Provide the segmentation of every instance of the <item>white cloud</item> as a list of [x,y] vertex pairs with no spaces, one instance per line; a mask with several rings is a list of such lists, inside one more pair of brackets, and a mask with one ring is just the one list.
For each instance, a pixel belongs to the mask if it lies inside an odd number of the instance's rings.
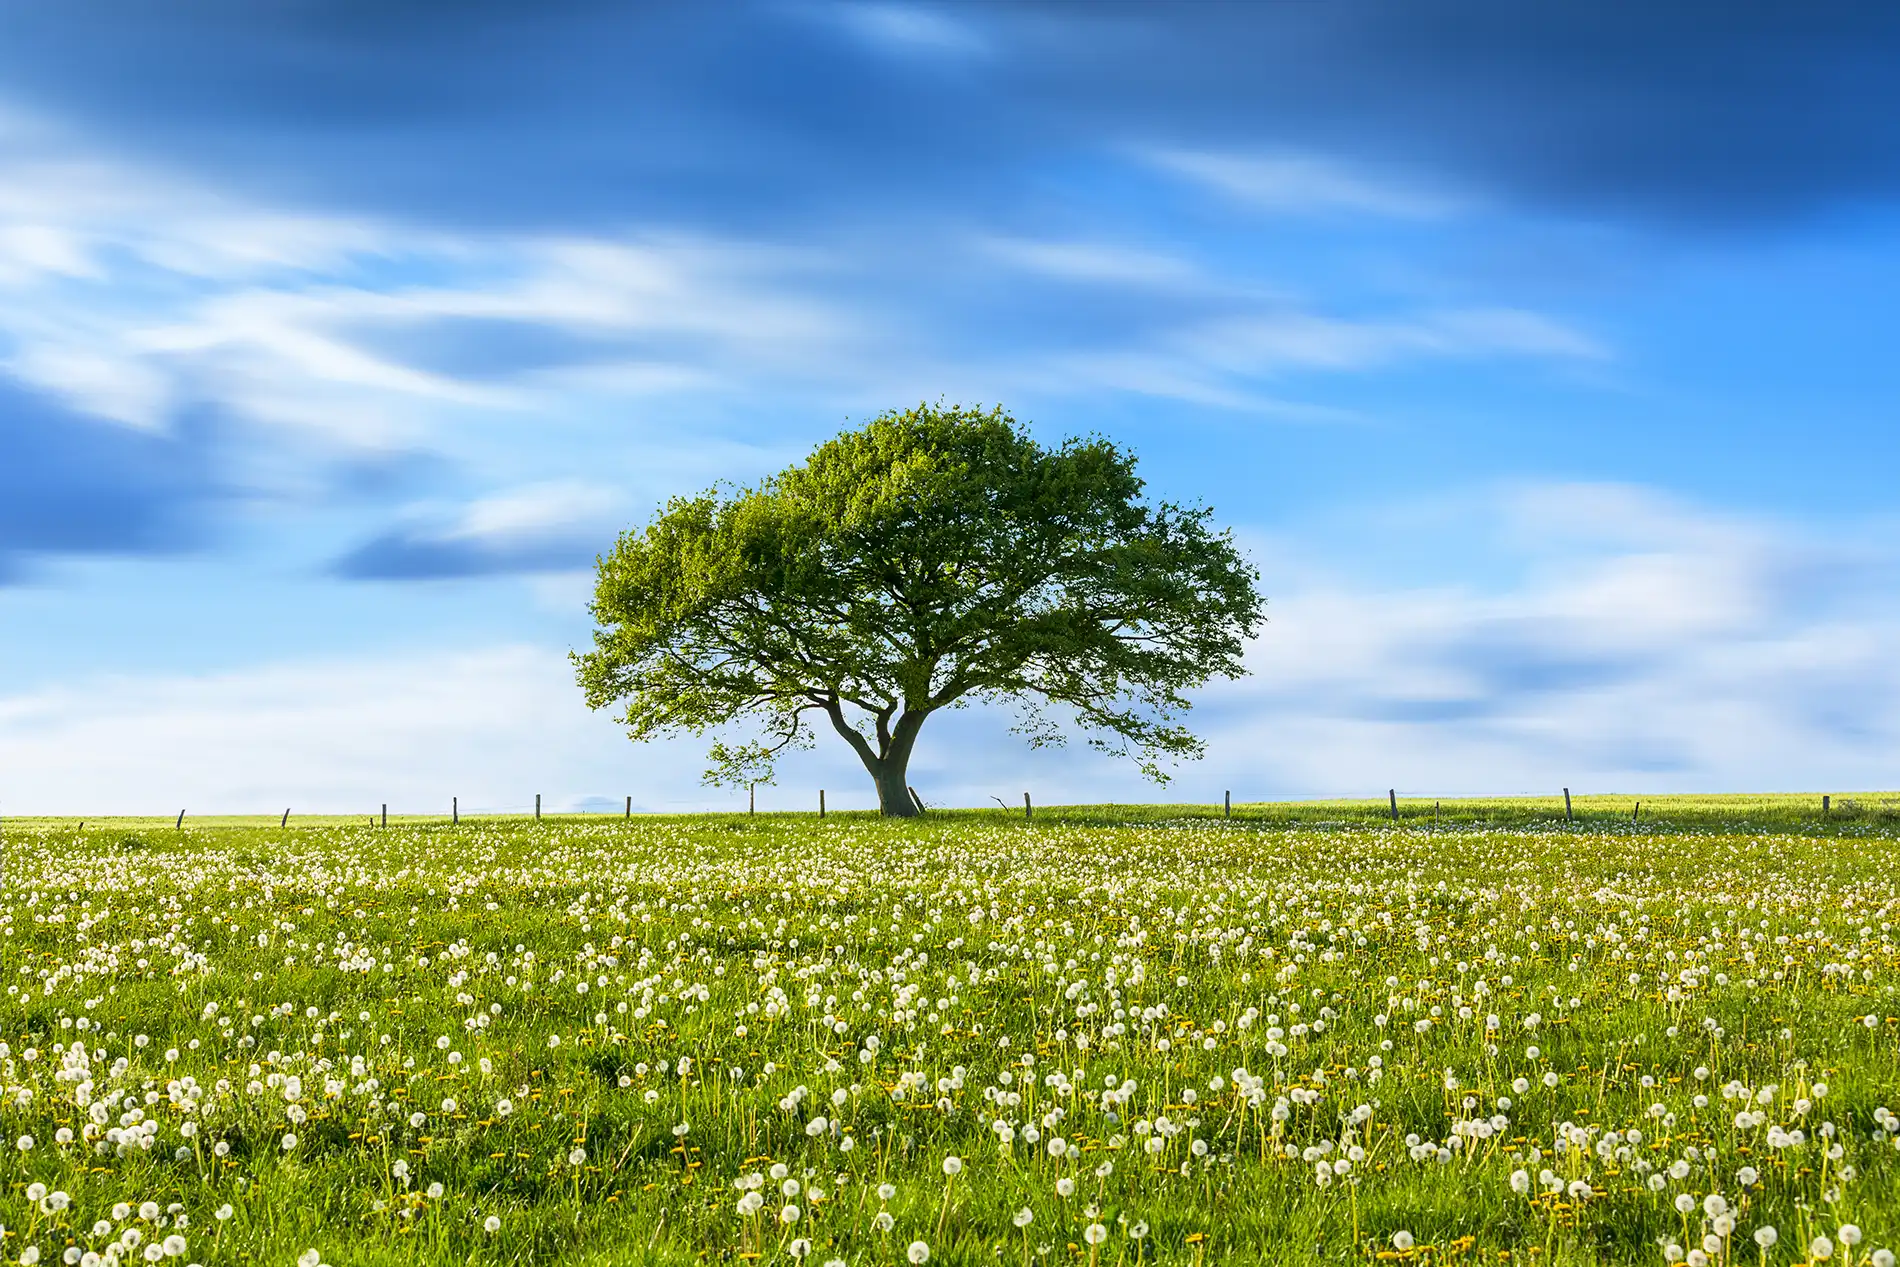
[[1003,391],[1072,394],[1131,392],[1253,414],[1294,423],[1363,422],[1363,416],[1351,410],[1262,392],[1259,381],[1290,373],[1350,373],[1426,359],[1473,360],[1511,358],[1568,361],[1609,359],[1611,351],[1592,337],[1539,314],[1510,309],[1470,309],[1350,319],[1279,307],[1270,310],[1183,323],[1160,329],[1140,343],[1118,347],[1044,352],[991,371]]
[[1019,390],[1059,395],[1128,392],[1304,424],[1329,424],[1363,421],[1363,416],[1351,410],[1265,394],[1232,372],[1240,367],[1211,365],[1184,340],[1168,339],[1166,349],[1136,348],[1046,355],[1011,367],[1000,375],[1004,396]]
[[842,24],[848,31],[870,44],[903,54],[950,55],[964,57],[988,53],[990,44],[975,27],[934,7],[900,3],[845,3],[814,11]]
[[[88,413],[145,429],[163,426],[178,405],[191,397],[241,405],[246,392],[232,383],[218,384],[191,347],[169,347],[164,330],[186,312],[244,285],[298,288],[387,244],[387,232],[357,219],[289,214],[243,204],[215,191],[134,160],[89,151],[83,137],[0,106],[0,331],[15,348],[0,368]],[[305,403],[305,412],[352,418],[347,401],[311,401],[311,375],[285,375],[282,359],[253,367],[252,396]],[[268,337],[268,325],[246,333]]]
[[[1889,784],[1900,755],[1900,670],[1882,650],[1900,637],[1900,602],[1887,598],[1900,557],[1871,555],[1856,532],[1833,539],[1695,510],[1639,488],[1557,484],[1504,490],[1489,506],[1491,532],[1528,564],[1523,579],[1490,593],[1454,586],[1394,590],[1318,581],[1276,597],[1267,634],[1252,651],[1256,676],[1210,699],[1205,718],[1224,779],[1278,793],[1376,795],[1389,785],[1416,795],[1604,790],[1742,790],[1875,787]],[[1802,581],[1815,573],[1827,577],[1822,593]]]
[[1403,317],[1354,320],[1295,311],[1228,318],[1201,324],[1171,337],[1179,354],[1214,368],[1236,373],[1269,373],[1283,368],[1337,371],[1362,369],[1406,359],[1511,356],[1600,359],[1608,352],[1588,336],[1533,312],[1503,309],[1470,309],[1426,313]]
[[1149,148],[1136,153],[1152,166],[1243,203],[1273,212],[1296,213],[1347,211],[1394,218],[1435,218],[1456,212],[1459,204],[1448,197],[1373,178],[1330,161],[1307,155],[1258,155],[1178,148]]
[[20,280],[33,272],[97,279],[110,275],[106,255],[126,255],[172,274],[222,279],[279,271],[328,269],[378,245],[383,232],[369,221],[345,216],[304,214],[251,205],[175,173],[126,156],[103,152],[68,127],[6,107],[0,100],[0,271],[0,279]]
[[66,229],[40,223],[22,222],[0,226],[0,282],[16,283],[39,274],[51,274],[77,278],[95,278],[101,275],[99,265],[92,259],[83,237]]
[[613,542],[622,524],[623,497],[617,490],[579,480],[559,480],[505,490],[458,506],[422,505],[411,507],[400,523],[358,547],[335,564],[342,574],[363,579],[434,579],[515,573],[567,575]]
[[1189,261],[1164,252],[1129,245],[1084,241],[1057,241],[997,236],[978,239],[976,248],[986,256],[1023,271],[1057,279],[1159,289],[1207,289],[1213,286],[1202,270]]
[[54,389],[79,411],[147,430],[162,430],[168,422],[175,402],[171,377],[157,367],[139,359],[61,342],[26,343],[5,365],[19,379]]
[[[134,160],[93,150],[70,130],[0,109],[0,334],[11,347],[0,368],[88,413],[137,427],[161,427],[183,404],[212,403],[240,415],[360,445],[415,443],[440,433],[445,418],[471,413],[522,414],[558,407],[571,389],[624,398],[690,389],[730,391],[772,378],[827,379],[842,359],[856,361],[866,333],[842,308],[818,297],[815,279],[837,270],[838,261],[754,243],[676,233],[635,233],[607,238],[447,233],[407,224],[262,207]],[[599,359],[551,369],[495,376],[411,362],[393,336],[459,320],[518,323],[599,341]]]
[[[116,333],[121,352],[157,363],[249,417],[327,432],[355,443],[413,442],[439,429],[442,416],[463,411],[521,415],[558,408],[572,391],[603,391],[621,398],[694,388],[717,393],[772,379],[821,377],[864,336],[855,319],[806,292],[800,279],[814,268],[809,256],[742,243],[674,235],[609,241],[530,237],[456,241],[389,230],[372,259],[357,262],[373,274],[404,270],[455,275],[456,282],[416,285],[376,275],[353,285],[330,279],[235,286],[127,323]],[[501,323],[594,341],[594,358],[492,376],[475,363],[437,370],[405,360],[403,335],[444,330],[466,321]]]
[[576,480],[546,482],[500,493],[471,502],[446,534],[452,537],[484,537],[528,535],[606,520],[619,506],[621,499],[613,489]]

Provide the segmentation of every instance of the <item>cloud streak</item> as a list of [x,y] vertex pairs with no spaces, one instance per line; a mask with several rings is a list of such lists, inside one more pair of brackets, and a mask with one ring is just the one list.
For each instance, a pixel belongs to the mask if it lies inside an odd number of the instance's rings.
[[895,3],[846,3],[833,5],[807,6],[793,11],[831,21],[876,48],[902,55],[948,56],[957,59],[986,55],[992,46],[976,26],[942,7]]
[[1138,156],[1160,170],[1206,187],[1243,204],[1266,211],[1307,214],[1349,212],[1404,219],[1437,219],[1460,210],[1457,201],[1409,189],[1400,184],[1376,180],[1329,161],[1311,156],[1258,155],[1163,148],[1138,151]]
[[619,529],[613,514],[621,508],[621,499],[611,491],[576,480],[525,487],[474,501],[449,518],[422,516],[415,522],[376,536],[339,559],[333,567],[336,575],[355,580],[432,580],[521,573],[566,572],[586,565],[610,547]]

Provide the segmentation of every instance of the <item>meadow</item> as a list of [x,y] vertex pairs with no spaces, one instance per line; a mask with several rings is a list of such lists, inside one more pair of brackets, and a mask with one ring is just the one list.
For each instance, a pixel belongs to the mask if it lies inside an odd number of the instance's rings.
[[1505,802],[1386,803],[1085,809],[935,814],[908,824],[851,814],[480,820],[215,821],[6,822],[0,895],[0,1262],[25,1264],[675,1263],[1040,1264],[1415,1262],[1891,1264],[1900,1242],[1900,851],[1894,803],[1850,795],[1821,817],[1818,798],[1671,798],[1635,807],[1627,798]]

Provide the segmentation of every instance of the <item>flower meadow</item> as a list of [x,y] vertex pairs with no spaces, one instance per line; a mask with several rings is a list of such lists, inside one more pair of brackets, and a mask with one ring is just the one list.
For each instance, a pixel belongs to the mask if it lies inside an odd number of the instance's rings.
[[1900,866],[1889,834],[1549,824],[1465,827],[1192,819],[1024,821],[958,814],[907,824],[838,815],[140,831],[9,826],[0,894],[0,1262],[25,1264],[672,1263],[1053,1264],[1373,1262],[1892,1263],[1900,1241]]

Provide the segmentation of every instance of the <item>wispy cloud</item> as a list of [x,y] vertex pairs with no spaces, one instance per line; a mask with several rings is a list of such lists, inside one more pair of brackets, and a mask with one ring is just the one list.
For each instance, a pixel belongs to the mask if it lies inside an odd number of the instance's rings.
[[1000,378],[1009,388],[1068,395],[1114,392],[1145,395],[1302,424],[1365,421],[1357,410],[1271,390],[1269,384],[1292,376],[1363,373],[1421,360],[1488,360],[1517,358],[1561,362],[1606,360],[1613,352],[1594,337],[1534,312],[1493,309],[1453,310],[1350,319],[1285,308],[1163,326],[1135,344],[1046,353],[1008,368]]
[[1016,270],[1062,280],[1140,288],[1207,289],[1214,286],[1202,268],[1178,255],[1139,246],[1090,241],[1070,241],[999,237],[979,238],[977,249],[986,257]]
[[[545,239],[450,240],[388,228],[368,250],[317,276],[304,272],[263,285],[241,275],[222,285],[184,285],[148,268],[112,275],[119,302],[101,305],[95,295],[49,284],[0,295],[0,325],[17,343],[7,367],[18,378],[63,395],[79,407],[131,425],[155,426],[182,401],[211,400],[249,419],[328,433],[357,444],[416,440],[444,410],[518,411],[550,405],[564,370],[616,368],[610,378],[622,391],[806,376],[840,356],[856,323],[799,277],[810,270],[802,258],[756,245],[689,238],[606,240]],[[539,331],[568,336],[569,353],[524,364],[522,348],[554,348]],[[508,333],[507,344],[484,333]],[[501,361],[499,375],[483,359]]]
[[1609,354],[1597,340],[1538,313],[1509,309],[1466,309],[1364,319],[1348,319],[1299,311],[1241,316],[1207,323],[1172,336],[1180,355],[1235,372],[1268,373],[1284,369],[1345,370],[1363,369],[1413,358],[1475,358],[1505,356],[1601,359]]
[[894,2],[890,3],[845,3],[802,10],[833,21],[861,40],[880,49],[911,55],[944,55],[967,57],[990,53],[990,40],[962,14],[953,15],[943,7]]
[[1640,487],[1558,484],[1499,489],[1476,507],[1494,547],[1519,556],[1524,579],[1500,588],[1476,589],[1469,583],[1399,589],[1313,578],[1274,597],[1272,623],[1249,657],[1256,676],[1210,701],[1208,718],[1226,773],[1277,793],[1371,794],[1393,784],[1414,794],[1548,791],[1560,785],[1606,790],[1825,788],[1884,785],[1900,752],[1900,726],[1892,725],[1900,677],[1879,649],[1900,635],[1900,604],[1889,599],[1900,553],[1868,551],[1860,530],[1822,537],[1776,524],[1705,512]]
[[348,553],[334,565],[338,574],[352,579],[413,580],[567,571],[584,564],[611,545],[616,533],[615,512],[621,508],[621,498],[612,490],[578,481],[561,481],[518,488],[473,501],[449,516],[423,511],[413,514],[410,523],[379,535]]
[[1308,155],[1262,155],[1179,148],[1145,148],[1136,154],[1154,168],[1215,192],[1227,198],[1269,212],[1306,214],[1339,211],[1406,219],[1429,219],[1447,216],[1461,209],[1459,201],[1398,182],[1377,179],[1339,163]]
[[176,275],[229,281],[242,277],[339,267],[357,253],[375,249],[383,232],[372,218],[268,208],[199,179],[107,149],[84,133],[0,102],[0,280],[18,286],[38,276],[102,280],[134,262]]
[[[803,375],[835,358],[858,332],[843,308],[824,297],[819,279],[837,268],[805,251],[702,234],[655,232],[602,237],[530,230],[512,234],[460,234],[396,221],[284,212],[88,146],[84,136],[16,113],[0,113],[0,370],[102,418],[151,430],[194,404],[214,404],[246,419],[312,430],[356,445],[414,442],[446,411],[544,409],[555,399],[547,381],[571,366],[624,393]],[[404,359],[423,334],[440,350],[480,322],[509,323],[522,344],[543,328],[587,342],[586,354],[495,376],[476,364]]]

